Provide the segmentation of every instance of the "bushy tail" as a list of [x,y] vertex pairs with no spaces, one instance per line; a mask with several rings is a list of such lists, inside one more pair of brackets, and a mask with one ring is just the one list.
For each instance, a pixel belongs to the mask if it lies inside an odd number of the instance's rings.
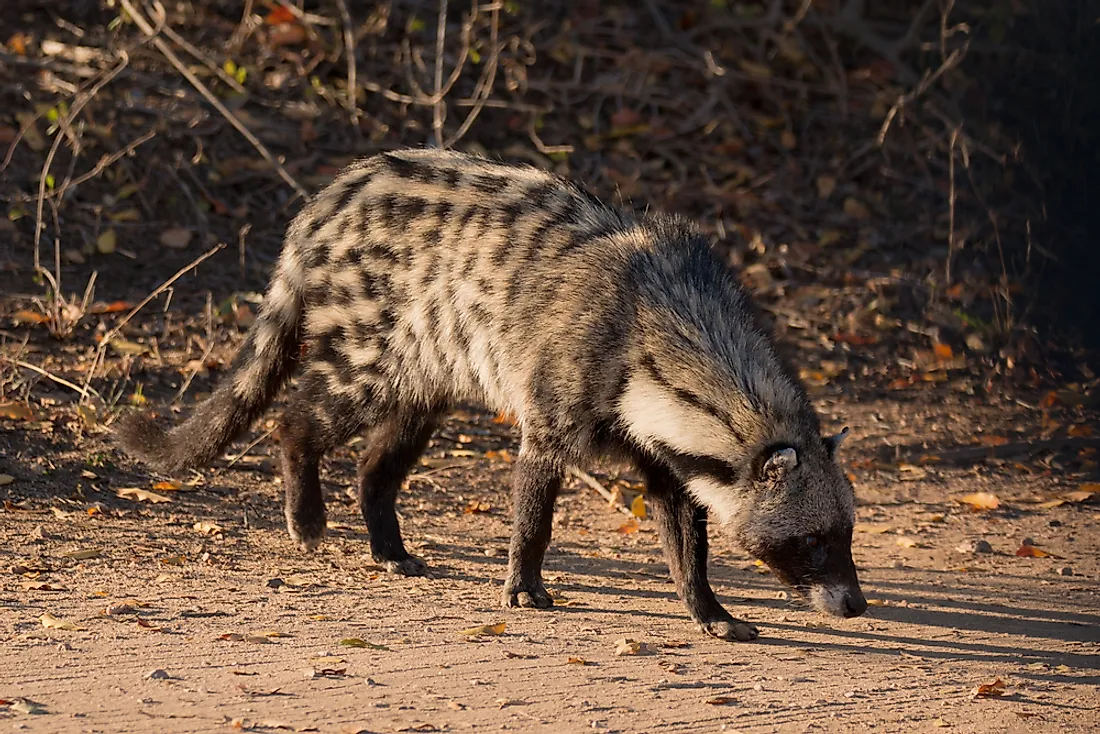
[[303,274],[295,245],[288,239],[275,274],[257,318],[233,361],[232,366],[210,398],[201,403],[187,420],[167,431],[147,415],[131,414],[122,419],[116,429],[116,439],[126,452],[160,471],[171,472],[206,465],[221,455],[226,447],[252,424],[268,407],[290,375],[299,348],[298,329],[303,307]]

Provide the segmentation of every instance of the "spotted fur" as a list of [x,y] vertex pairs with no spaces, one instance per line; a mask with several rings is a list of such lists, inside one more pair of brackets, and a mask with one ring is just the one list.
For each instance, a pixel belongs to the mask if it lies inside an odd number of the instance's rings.
[[[851,539],[853,496],[802,386],[777,355],[772,339],[736,279],[693,226],[675,217],[627,215],[550,173],[450,152],[408,149],[365,159],[342,172],[292,223],[267,296],[225,382],[187,421],[166,432],[146,416],[131,416],[118,430],[122,446],[152,465],[172,472],[209,463],[262,413],[297,367],[300,374],[280,424],[287,521],[291,535],[309,549],[321,541],[326,519],[317,469],[322,454],[360,432],[366,439],[358,476],[359,497],[375,559],[401,574],[423,573],[425,565],[405,551],[394,508],[397,491],[450,405],[472,401],[515,415],[522,435],[513,488],[516,511],[504,604],[543,607],[553,604],[540,579],[554,502],[566,467],[609,453],[633,461],[645,476],[673,576],[693,618],[712,634],[733,639],[754,638],[756,629],[731,617],[717,601],[706,579],[706,520],[711,516],[798,589],[829,588],[815,595],[829,611],[858,609],[861,597],[847,547],[818,558],[798,544],[808,535]],[[842,584],[852,605],[836,602]]]

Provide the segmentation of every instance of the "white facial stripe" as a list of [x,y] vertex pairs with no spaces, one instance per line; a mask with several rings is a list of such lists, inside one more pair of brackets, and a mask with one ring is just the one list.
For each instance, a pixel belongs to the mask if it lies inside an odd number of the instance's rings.
[[741,505],[732,488],[713,479],[704,477],[694,477],[686,483],[686,489],[694,498],[713,513],[721,524],[729,524],[735,519],[741,509]]
[[847,592],[847,587],[839,585],[815,585],[810,588],[809,595],[812,604],[818,611],[835,616],[844,616],[846,611],[845,599]]
[[666,389],[645,377],[634,377],[619,400],[618,409],[629,435],[644,445],[659,441],[680,452],[717,458],[735,456],[739,453],[739,445],[726,426],[712,416],[678,399]]

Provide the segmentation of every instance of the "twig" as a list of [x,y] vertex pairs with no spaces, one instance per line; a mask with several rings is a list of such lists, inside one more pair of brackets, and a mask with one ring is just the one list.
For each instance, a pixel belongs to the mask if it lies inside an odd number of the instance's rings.
[[233,466],[246,455],[256,446],[261,442],[273,434],[276,429],[275,427],[265,430],[261,435],[251,442],[237,455],[227,462],[227,468]]
[[162,33],[197,59],[224,82],[240,94],[248,91],[233,76],[226,72],[224,68],[218,64],[176,32],[169,26],[165,25],[160,28]]
[[448,5],[448,0],[439,0],[439,9],[437,25],[434,84],[433,131],[436,146],[442,148],[444,143],[443,134],[443,124],[446,110],[442,95],[443,83],[443,71],[447,13]]
[[355,56],[355,44],[352,21],[346,0],[337,0],[342,22],[347,69],[347,91],[345,103],[351,118],[352,125],[358,130],[360,114],[357,105],[356,95],[357,85],[357,72]]
[[960,130],[957,126],[951,133],[949,145],[949,217],[948,250],[945,266],[945,285],[951,287],[952,265],[956,247],[956,236],[955,225],[957,193],[956,188],[956,175],[955,150],[959,136]]
[[[263,144],[182,62],[163,39],[161,39],[145,17],[135,8],[131,0],[119,0],[120,4],[143,33],[148,36],[153,44],[188,82],[250,143],[265,160],[274,167],[282,179],[303,198],[308,198],[308,192],[267,149]],[[164,7],[157,1],[155,7],[159,15],[164,16]]]
[[85,182],[97,176],[120,159],[132,153],[141,145],[155,137],[156,131],[151,129],[116,153],[102,156],[93,169],[67,182],[50,194],[51,198],[61,199],[68,190]]
[[42,368],[22,360],[12,359],[0,354],[0,358],[9,363],[16,366],[26,368],[54,382],[70,389],[80,394],[83,400],[88,394],[92,394],[102,402],[106,403],[98,392],[86,385],[82,387],[75,384],[63,378],[56,376]]
[[[46,196],[47,181],[51,165],[64,136],[59,130],[43,165],[40,175],[38,198],[36,213],[36,226],[34,238],[34,268],[36,272],[41,271],[40,260],[40,247],[41,233],[44,227],[42,220],[43,209]],[[129,61],[129,55],[121,49],[118,54],[119,64],[114,68],[103,75],[86,93],[78,94],[69,113],[66,117],[65,125],[71,123],[98,92],[104,86],[126,67]]]
[[443,148],[449,148],[456,144],[469,130],[479,115],[492,92],[499,61],[499,56],[501,48],[498,43],[499,27],[499,11],[500,7],[499,3],[493,5],[490,14],[490,57],[473,95],[474,104],[467,116],[456,132],[443,144]]
[[92,378],[101,361],[110,342],[132,318],[150,302],[166,290],[170,288],[175,281],[226,246],[223,242],[215,246],[179,270],[155,289],[138,304],[100,340],[96,354],[85,381],[85,388],[89,385]]
[[579,479],[607,500],[609,504],[628,516],[633,518],[634,516],[631,510],[623,504],[616,502],[613,494],[591,475],[576,467],[570,467],[568,471],[570,474]]

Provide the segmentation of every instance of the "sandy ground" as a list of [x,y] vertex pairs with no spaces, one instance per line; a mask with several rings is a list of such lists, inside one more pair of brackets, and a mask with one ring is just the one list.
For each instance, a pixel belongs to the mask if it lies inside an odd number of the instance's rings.
[[[498,609],[510,515],[507,454],[484,452],[516,449],[506,429],[477,414],[462,415],[442,432],[400,503],[410,549],[431,563],[431,578],[389,577],[370,561],[361,522],[344,488],[352,477],[355,446],[340,451],[327,466],[331,533],[321,552],[303,556],[284,535],[270,439],[233,466],[211,469],[191,491],[159,491],[172,501],[152,505],[115,496],[121,486],[148,488],[157,480],[115,454],[101,434],[77,438],[8,422],[0,436],[0,471],[12,475],[0,521],[0,725],[18,730],[48,732],[318,731],[322,732],[523,731],[837,731],[1082,732],[1100,727],[1100,535],[1096,500],[1042,508],[1032,502],[1080,487],[1040,460],[926,463],[937,445],[967,445],[992,425],[1025,424],[1034,417],[1020,405],[960,409],[958,400],[821,402],[826,421],[850,420],[855,434],[848,451],[861,500],[854,552],[872,608],[858,620],[828,619],[789,600],[776,580],[720,537],[712,543],[711,581],[731,611],[762,629],[756,643],[712,640],[693,628],[669,581],[652,522],[623,534],[625,517],[577,481],[561,497],[545,573],[559,605],[551,611]],[[1002,506],[977,513],[954,498],[978,490],[997,494]],[[1052,557],[1030,558],[1015,555],[1026,537]],[[465,636],[467,627],[505,624],[498,635]],[[1004,682],[1001,696],[974,697],[977,686]],[[639,655],[616,654],[622,639],[645,643]],[[958,549],[976,538],[989,542],[991,554]],[[40,618],[45,614],[81,629],[46,628]],[[488,503],[487,512],[465,512],[471,502]]]

